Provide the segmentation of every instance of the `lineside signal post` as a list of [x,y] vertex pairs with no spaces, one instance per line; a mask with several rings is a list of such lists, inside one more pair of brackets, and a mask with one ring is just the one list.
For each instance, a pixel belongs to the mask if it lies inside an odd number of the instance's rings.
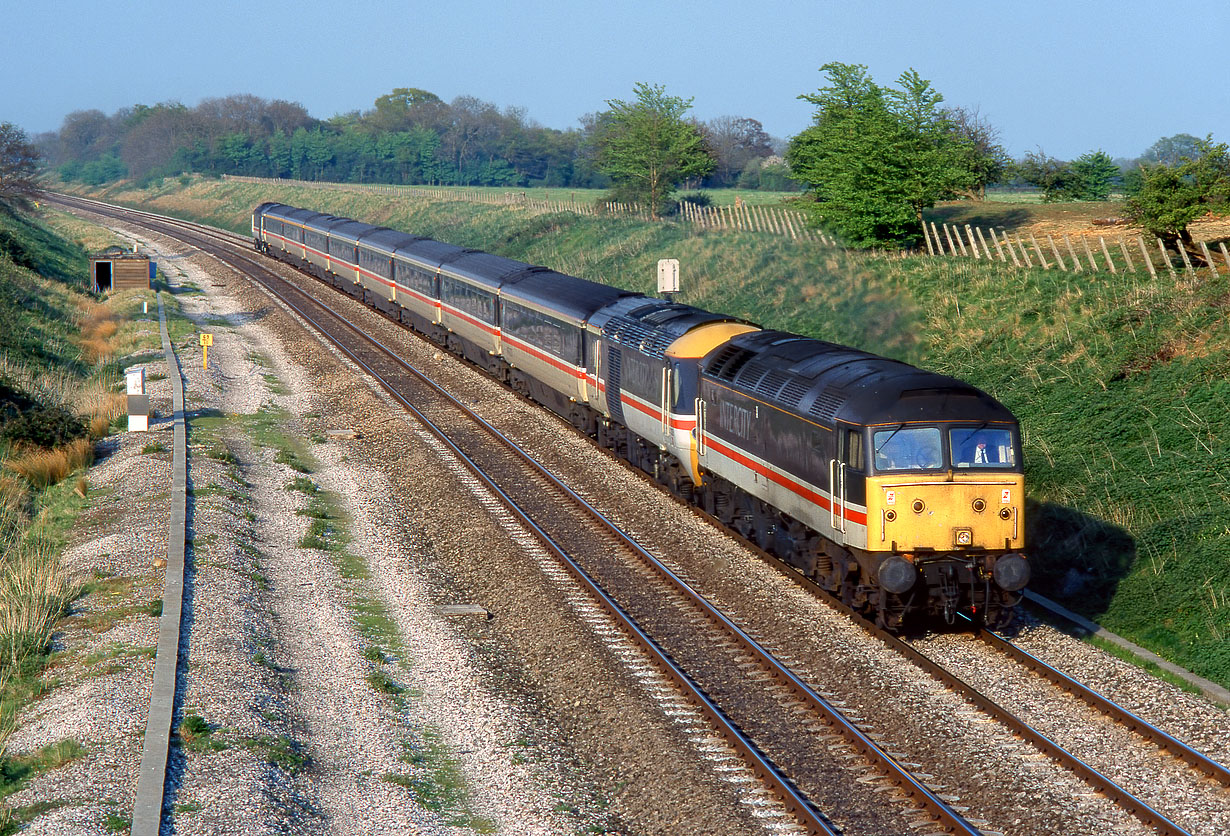
[[203,349],[203,369],[208,370],[208,349],[213,343],[213,338],[212,334],[206,333],[200,333],[200,344]]
[[679,292],[679,259],[659,259],[658,264],[658,291],[668,301],[673,301],[673,296]]

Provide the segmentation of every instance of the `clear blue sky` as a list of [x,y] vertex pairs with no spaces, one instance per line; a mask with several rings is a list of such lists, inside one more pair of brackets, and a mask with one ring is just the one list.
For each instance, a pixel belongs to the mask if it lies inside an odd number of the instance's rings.
[[505,106],[523,107],[538,123],[557,128],[576,127],[579,115],[604,109],[606,99],[631,97],[635,81],[664,84],[671,94],[694,98],[693,114],[703,119],[729,114],[757,118],[774,136],[789,137],[809,125],[811,106],[796,97],[823,84],[819,66],[831,61],[865,64],[878,83],[888,84],[910,66],[932,82],[949,104],[975,108],[1000,130],[1003,144],[1016,158],[1035,147],[1067,160],[1099,148],[1116,157],[1135,157],[1160,137],[1183,132],[1230,142],[1230,88],[1226,59],[1230,36],[1230,0],[1193,0],[1173,6],[1136,0],[1036,0],[1032,2],[889,0],[873,1],[691,0],[469,0],[377,3],[370,0],[182,3],[169,0],[106,3],[95,0],[5,0],[0,37],[0,121],[13,121],[31,134],[58,128],[69,111],[97,108],[109,114],[121,107],[175,100],[191,106],[207,97],[245,93],[300,102],[317,118],[370,107],[376,97],[396,87],[422,87],[447,100],[464,93]]

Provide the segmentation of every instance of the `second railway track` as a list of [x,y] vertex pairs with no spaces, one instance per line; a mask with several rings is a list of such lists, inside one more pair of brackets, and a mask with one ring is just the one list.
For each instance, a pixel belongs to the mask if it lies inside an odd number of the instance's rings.
[[[473,460],[544,534],[545,539],[578,559],[578,571],[594,578],[673,661],[688,672],[678,678],[698,685],[694,703],[712,699],[721,705],[710,710],[714,722],[726,722],[749,738],[744,756],[753,762],[762,756],[768,763],[754,767],[798,813],[806,828],[824,833],[824,820],[808,821],[808,804],[793,796],[793,784],[809,801],[841,821],[847,832],[929,832],[969,832],[974,828],[940,794],[955,802],[954,786],[961,789],[961,805],[977,810],[972,822],[985,829],[1011,830],[994,818],[994,790],[983,799],[971,794],[971,787],[929,756],[910,751],[899,731],[878,719],[817,714],[827,703],[817,692],[840,693],[813,671],[803,675],[758,650],[756,641],[746,634],[774,636],[755,618],[702,611],[703,603],[689,597],[684,582],[668,579],[654,559],[633,543],[614,544],[610,526],[575,502],[576,492],[563,486],[547,487],[540,467],[511,463],[506,447],[479,422],[458,416],[455,403],[423,406],[440,395],[421,382],[413,395],[404,396]],[[226,245],[202,239],[207,233],[182,223],[146,217],[139,222],[165,234],[192,237],[197,246],[222,249],[214,254],[242,272],[258,266],[255,254],[234,252],[247,243],[240,236],[225,236]],[[1184,829],[1126,791],[1115,800],[1158,833],[1210,832],[1191,823]],[[373,358],[361,361],[385,379],[410,376],[395,354],[368,346]],[[1066,765],[1097,791],[1119,795],[1111,783],[1090,767]],[[319,313],[320,319],[336,318],[335,324],[318,328],[343,332],[338,337],[354,339],[363,332],[338,315]],[[985,697],[982,709],[999,723],[1012,713]],[[856,778],[834,753],[858,762]],[[917,777],[891,770],[907,761]],[[885,790],[892,786],[896,804],[884,806]],[[286,284],[280,294],[284,298],[302,293]],[[1060,746],[1033,743],[1050,756]],[[1013,735],[1027,736],[1029,731],[1009,723]],[[584,529],[575,523],[582,513],[591,520]],[[318,304],[305,294],[294,305]],[[780,639],[768,638],[763,643],[782,646]],[[774,763],[784,776],[765,770]],[[738,620],[745,629],[731,629]]]

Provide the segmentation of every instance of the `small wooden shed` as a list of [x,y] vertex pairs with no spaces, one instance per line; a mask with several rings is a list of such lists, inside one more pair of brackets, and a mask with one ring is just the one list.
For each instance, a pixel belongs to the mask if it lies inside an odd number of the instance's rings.
[[149,289],[151,277],[157,267],[146,254],[121,250],[117,248],[110,248],[105,252],[89,255],[90,273],[93,292],[104,293],[114,290],[137,289]]

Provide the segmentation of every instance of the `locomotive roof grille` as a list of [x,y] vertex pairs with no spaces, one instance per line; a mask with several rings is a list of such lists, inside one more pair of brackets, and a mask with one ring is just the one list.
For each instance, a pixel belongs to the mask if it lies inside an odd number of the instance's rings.
[[707,372],[722,380],[733,382],[740,369],[755,356],[755,352],[744,349],[736,345],[730,345],[721,351],[709,365]]
[[810,414],[828,422],[833,421],[839,409],[846,402],[846,397],[840,390],[828,385],[819,395],[808,410]]

